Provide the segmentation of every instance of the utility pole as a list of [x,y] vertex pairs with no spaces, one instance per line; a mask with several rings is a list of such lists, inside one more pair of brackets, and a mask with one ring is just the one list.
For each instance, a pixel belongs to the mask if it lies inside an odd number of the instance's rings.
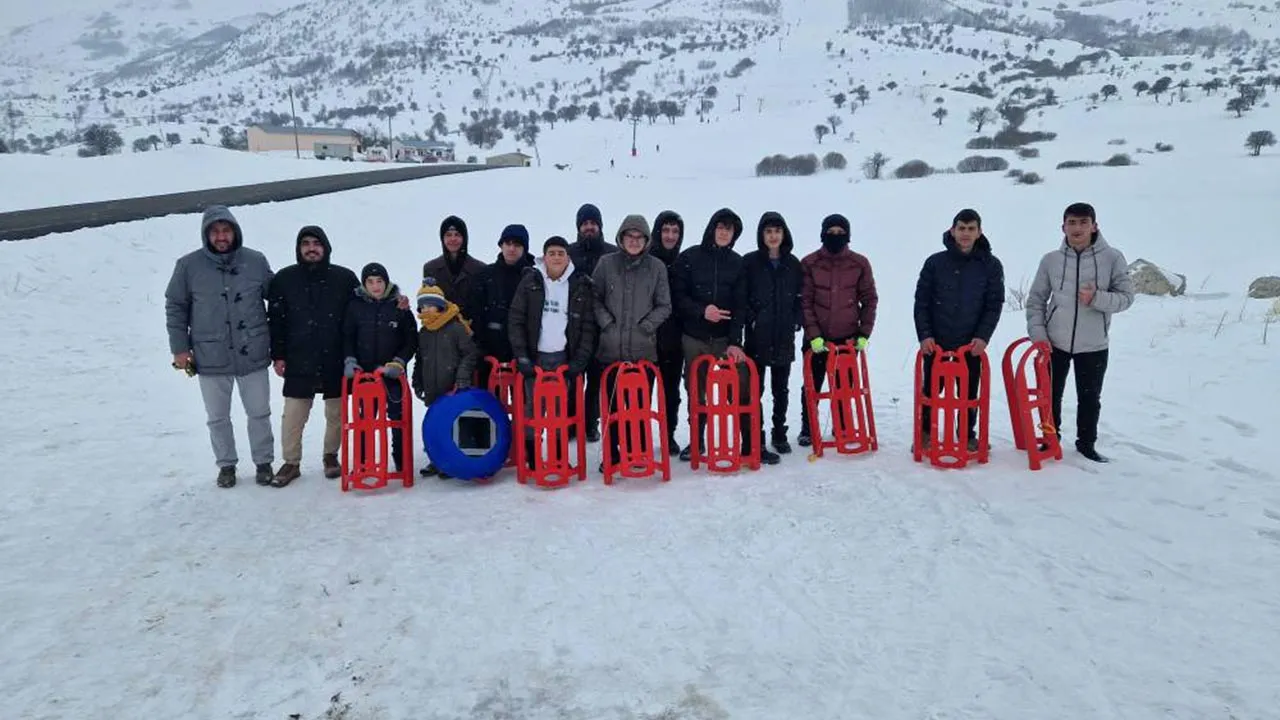
[[388,156],[391,151],[391,145],[393,141],[392,128],[392,116],[389,112],[387,116],[388,132]]
[[764,98],[762,97],[758,99],[758,113],[763,113]]
[[16,139],[16,119],[19,112],[14,109],[11,99],[8,104],[6,113],[9,127],[9,143],[11,151]]
[[741,105],[742,99],[744,95],[741,93],[736,94],[737,102],[737,107],[735,112],[741,112]]
[[298,122],[294,102],[294,94],[291,86],[289,89],[289,94],[291,109],[291,116],[295,145],[295,151],[297,159],[300,159],[300,148],[297,123]]
[[640,117],[633,117],[631,123],[633,127],[633,135],[631,151],[631,154],[634,158],[638,153],[636,143],[637,129],[640,121]]

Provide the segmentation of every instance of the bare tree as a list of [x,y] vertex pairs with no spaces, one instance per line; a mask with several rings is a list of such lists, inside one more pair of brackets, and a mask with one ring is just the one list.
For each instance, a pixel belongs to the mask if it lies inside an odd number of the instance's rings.
[[821,124],[814,126],[813,131],[820,145],[824,137],[831,132],[830,128],[826,125]]
[[1276,138],[1273,132],[1269,130],[1252,131],[1248,136],[1244,145],[1250,149],[1253,156],[1258,156],[1264,147],[1270,147],[1276,145]]
[[835,135],[839,127],[842,123],[842,118],[836,115],[832,115],[826,118],[831,130],[830,134]]
[[943,120],[948,114],[947,108],[942,107],[938,107],[931,115],[937,119],[940,127],[943,121]]
[[862,165],[862,169],[866,177],[873,180],[880,179],[883,169],[891,159],[878,151],[865,159]]
[[997,114],[989,107],[974,108],[969,114],[968,119],[969,123],[975,125],[976,132],[981,133],[984,126],[989,123],[995,122],[998,118]]

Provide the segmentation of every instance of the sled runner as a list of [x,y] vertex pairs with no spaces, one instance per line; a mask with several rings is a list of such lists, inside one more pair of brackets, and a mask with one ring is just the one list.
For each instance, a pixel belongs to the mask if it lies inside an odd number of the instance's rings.
[[[931,362],[927,353],[918,350],[915,369],[915,403],[913,455],[915,461],[920,462],[927,457],[932,466],[951,469],[965,468],[975,458],[979,464],[988,463],[990,455],[989,429],[990,369],[986,352],[974,356],[972,344],[953,351],[935,350],[929,369],[928,393],[925,392],[926,364]],[[979,377],[971,381],[969,367],[971,358],[976,358],[979,365]],[[976,438],[970,436],[967,415],[976,413]],[[978,385],[975,399],[970,400],[971,383],[976,381]],[[970,440],[976,440],[976,448],[970,449]],[[926,434],[924,418],[929,417]]]
[[[1058,433],[1052,415],[1052,391],[1050,361],[1051,347],[1046,341],[1034,342],[1027,336],[1010,344],[1004,355],[1002,367],[1016,449],[1027,451],[1030,470],[1039,470],[1046,459],[1062,460],[1063,454]],[[1013,359],[1016,351],[1024,344],[1028,346],[1020,353],[1016,366]],[[1032,365],[1032,374],[1028,374],[1028,360]]]
[[[761,407],[757,367],[748,357],[740,361],[718,358],[712,355],[701,355],[691,363],[689,373],[689,394],[690,464],[694,471],[704,464],[711,473],[738,473],[744,466],[757,471],[761,464]],[[750,443],[751,451],[743,452],[744,419]]]
[[[535,368],[531,403],[526,403],[524,392],[514,392],[514,420],[515,434],[512,443],[518,482],[525,485],[531,481],[539,488],[556,488],[568,486],[575,477],[580,481],[586,480],[585,410],[583,377],[579,375],[571,384],[566,378],[567,366],[562,366],[554,371]],[[570,391],[575,401],[571,414]]]
[[[351,378],[342,378],[342,399],[341,488],[344,493],[350,490],[376,490],[386,488],[394,481],[400,481],[405,488],[413,487],[412,417],[412,396],[407,377],[402,374],[397,381],[401,391],[401,418],[395,421],[387,417],[387,381],[381,369],[373,372],[358,372]],[[401,451],[404,455],[399,471],[394,470],[391,448],[391,432],[394,428],[401,431]]]
[[[644,478],[661,471],[663,482],[669,482],[671,475],[665,403],[659,402],[653,407],[654,398],[664,398],[662,379],[654,363],[647,361],[633,362],[615,362],[603,371],[600,395],[604,482],[612,485],[615,475],[627,478]],[[618,444],[619,459],[615,464],[610,449],[615,437]],[[613,389],[614,403],[610,402],[609,389]]]
[[[855,455],[877,451],[878,445],[865,350],[859,352],[852,340],[839,345],[827,345],[829,356],[826,369],[826,390],[817,392],[811,362],[812,350],[806,350],[804,354],[804,382],[806,405],[805,410],[809,415],[812,438],[812,451],[810,461],[823,457],[826,449],[834,449],[838,454]],[[824,400],[830,409],[831,423],[831,436],[822,435],[821,408]]]

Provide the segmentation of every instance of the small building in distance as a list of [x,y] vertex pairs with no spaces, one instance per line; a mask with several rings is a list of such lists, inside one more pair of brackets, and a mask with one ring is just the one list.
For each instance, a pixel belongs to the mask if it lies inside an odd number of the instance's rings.
[[295,150],[295,131],[296,135],[296,147],[310,155],[317,143],[329,145],[349,145],[353,153],[358,150],[360,143],[360,135],[355,131],[343,128],[311,127],[302,126],[298,127],[269,125],[251,125],[246,132],[249,152],[269,152],[291,150]]
[[407,140],[393,139],[391,145],[391,160],[398,162],[421,162],[430,163],[455,161],[455,148],[454,143],[441,141],[427,140]]
[[530,167],[533,157],[518,151],[514,152],[504,153],[488,156],[485,162],[486,166],[507,167]]

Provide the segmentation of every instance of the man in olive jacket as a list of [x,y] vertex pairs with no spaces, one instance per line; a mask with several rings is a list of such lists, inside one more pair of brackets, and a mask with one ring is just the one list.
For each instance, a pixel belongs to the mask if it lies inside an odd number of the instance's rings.
[[271,364],[266,296],[274,274],[263,253],[244,247],[241,227],[226,206],[211,206],[204,212],[201,225],[201,248],[178,258],[165,293],[166,325],[174,366],[197,373],[212,447],[219,470],[217,485],[228,489],[236,484],[237,449],[230,415],[233,390],[238,388],[241,404],[245,408],[256,482],[267,486],[273,478],[274,440],[270,414],[270,385],[268,368]]
[[1033,341],[1046,341],[1051,344],[1052,406],[1056,431],[1061,435],[1061,404],[1068,372],[1074,365],[1077,400],[1077,426],[1076,449],[1081,455],[1095,462],[1109,462],[1096,449],[1097,432],[1101,406],[1101,393],[1109,355],[1109,332],[1112,315],[1127,310],[1134,302],[1134,288],[1124,255],[1108,244],[1098,229],[1094,207],[1085,203],[1076,203],[1065,208],[1062,227],[1064,238],[1060,246],[1043,257],[1026,299],[1028,334]]
[[[650,228],[644,216],[628,215],[617,230],[616,243],[622,250],[600,258],[592,277],[596,300],[594,308],[599,334],[596,359],[603,368],[620,361],[658,361],[657,334],[659,328],[672,312],[672,307],[667,268],[663,262],[649,254]],[[613,433],[609,451],[615,460],[619,457],[617,433]],[[606,393],[612,409],[615,396],[613,383],[606,383]]]

